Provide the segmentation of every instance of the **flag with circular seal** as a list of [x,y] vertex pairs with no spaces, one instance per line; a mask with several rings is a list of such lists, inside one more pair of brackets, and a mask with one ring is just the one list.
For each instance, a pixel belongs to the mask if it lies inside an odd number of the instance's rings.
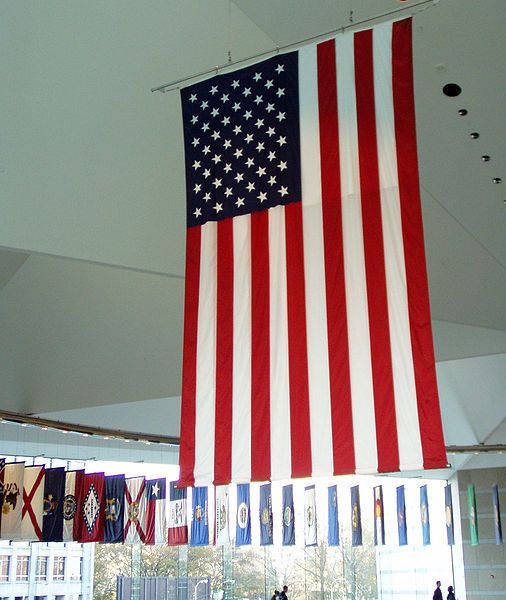
[[78,470],[76,471],[67,471],[65,478],[65,493],[63,501],[63,541],[67,542],[79,540],[81,534],[82,524],[82,490],[84,475],[84,470]]
[[311,485],[304,488],[304,501],[305,499],[304,507],[304,522],[305,546],[317,546],[317,522],[316,499],[315,485]]
[[250,507],[250,485],[246,483],[237,485],[237,510],[236,533],[236,546],[249,545],[251,544],[251,530]]
[[339,533],[338,506],[337,489],[337,485],[328,486],[328,546],[339,546],[340,542]]
[[273,544],[273,521],[272,498],[271,483],[267,483],[260,486],[260,501],[259,505],[260,527],[260,545],[264,546]]
[[104,543],[122,543],[124,538],[123,526],[124,518],[125,492],[125,474],[109,476],[105,477],[105,504]]
[[420,512],[421,516],[422,536],[423,545],[430,545],[430,532],[429,509],[428,504],[427,485],[420,486]]
[[24,461],[17,463],[7,463],[4,468],[4,478],[3,483],[4,487],[3,494],[3,503],[1,509],[2,514],[1,531],[1,539],[12,540],[17,540],[21,539],[22,510],[23,504],[24,468]]
[[445,488],[445,515],[447,535],[447,540],[449,545],[454,545],[454,527],[453,516],[452,497],[452,493],[451,484],[448,484]]
[[208,488],[204,486],[192,488],[192,516],[190,538],[190,546],[205,546],[209,545],[209,533],[208,510]]
[[283,527],[283,545],[294,545],[295,543],[294,505],[293,496],[293,484],[289,484],[282,487]]
[[216,496],[215,507],[215,545],[220,546],[226,545],[230,542],[229,527],[229,488],[227,484],[222,486],[216,486],[215,491]]
[[351,488],[351,514],[352,536],[352,546],[362,546],[362,536],[361,513],[360,500],[359,487],[358,485]]

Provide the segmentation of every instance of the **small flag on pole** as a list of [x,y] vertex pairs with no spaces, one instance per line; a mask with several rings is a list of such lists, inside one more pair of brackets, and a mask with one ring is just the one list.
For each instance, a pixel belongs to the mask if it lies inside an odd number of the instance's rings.
[[429,509],[428,504],[427,485],[420,486],[420,512],[422,532],[422,537],[423,545],[430,545],[430,532]]
[[282,542],[283,546],[294,545],[295,543],[294,509],[293,496],[293,484],[289,484],[282,487],[283,535]]
[[397,512],[398,530],[399,546],[407,545],[407,526],[406,519],[405,496],[405,491],[404,486],[398,486],[397,489]]
[[272,500],[271,483],[260,485],[260,502],[259,506],[260,526],[260,545],[264,546],[273,544],[273,519]]
[[467,489],[468,501],[469,523],[470,539],[472,547],[479,544],[478,531],[477,515],[476,504],[475,487],[473,484],[469,484]]
[[451,484],[445,485],[445,513],[447,536],[447,540],[449,545],[454,545],[454,525],[453,518],[452,495]]
[[382,486],[375,486],[373,490],[374,492],[374,545],[384,545],[385,543],[384,511],[383,499]]
[[215,544],[218,546],[222,546],[226,545],[230,542],[229,523],[229,488],[227,484],[223,486],[216,486],[215,513]]
[[337,489],[337,485],[328,486],[328,542],[329,546],[339,546],[340,541],[339,534],[338,506]]
[[176,482],[172,481],[170,484],[170,501],[169,505],[168,534],[168,544],[173,546],[180,545],[186,545],[188,542],[187,504],[187,492],[186,488],[176,488]]
[[360,501],[359,486],[353,486],[351,489],[351,516],[352,538],[352,546],[362,546],[362,535],[361,514]]

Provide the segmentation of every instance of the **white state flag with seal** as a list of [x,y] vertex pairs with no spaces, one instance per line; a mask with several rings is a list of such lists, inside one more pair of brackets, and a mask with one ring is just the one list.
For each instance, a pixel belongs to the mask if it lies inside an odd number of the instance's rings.
[[304,494],[305,501],[304,516],[305,546],[313,546],[317,545],[317,529],[316,504],[315,485],[310,485],[312,486],[305,487]]
[[228,485],[216,486],[215,520],[215,544],[219,546],[227,545],[230,541],[229,526],[229,489]]
[[22,510],[23,504],[24,468],[24,462],[22,463],[9,463],[5,465],[4,472],[4,488],[1,521],[1,539],[10,540],[17,540],[21,539]]

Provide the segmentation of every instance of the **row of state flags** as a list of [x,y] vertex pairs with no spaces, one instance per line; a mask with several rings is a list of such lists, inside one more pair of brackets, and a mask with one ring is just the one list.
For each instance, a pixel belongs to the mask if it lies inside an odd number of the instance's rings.
[[[165,478],[148,480],[144,477],[106,476],[102,473],[86,473],[82,470],[65,471],[64,467],[50,468],[40,465],[27,466],[22,462],[7,463],[0,458],[0,539],[36,541],[61,541],[158,544],[204,546],[211,544],[221,546],[230,544],[235,532],[235,546],[252,545],[252,515],[249,483],[237,484],[235,513],[232,517],[229,485],[214,486],[214,539],[210,539],[209,486],[193,487],[191,513],[188,520],[187,488],[178,488],[175,481],[169,482],[169,501],[167,505],[167,483]],[[259,518],[260,546],[266,546],[274,544],[274,520],[271,482],[259,485]],[[293,484],[282,486],[281,537],[283,546],[296,545],[294,492]],[[315,484],[304,487],[304,546],[315,546],[318,542],[318,521]],[[337,485],[327,487],[328,525],[327,541],[329,546],[339,546],[341,542]],[[374,515],[374,545],[385,545],[385,510],[382,485],[373,487]],[[351,542],[353,546],[362,545],[362,527],[360,485],[350,487],[351,513]],[[396,511],[399,546],[408,545],[405,487],[401,485],[396,488]],[[419,487],[420,517],[423,545],[431,544],[427,484]],[[455,543],[451,484],[444,488],[447,541],[451,546]],[[476,503],[474,486],[470,485],[468,491],[471,543],[478,543]],[[492,491],[496,543],[503,542],[498,487],[494,484]]]

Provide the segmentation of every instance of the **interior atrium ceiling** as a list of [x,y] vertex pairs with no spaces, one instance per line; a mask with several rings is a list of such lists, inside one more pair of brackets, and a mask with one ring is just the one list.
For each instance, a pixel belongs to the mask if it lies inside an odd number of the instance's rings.
[[[396,10],[396,16],[414,14],[415,92],[421,185],[433,327],[446,445],[506,443],[506,103],[506,41],[503,0],[442,0],[435,2],[384,0],[234,0],[155,0],[142,4],[120,0],[77,2],[24,0],[0,6],[0,52],[2,137],[0,152],[0,408],[79,422],[178,436],[184,279],[185,198],[181,117],[178,91],[151,93],[150,88],[226,63],[230,57],[235,61]],[[456,458],[455,465],[475,466],[503,459],[496,456]],[[448,82],[460,84],[463,93],[452,99],[441,92]]]

